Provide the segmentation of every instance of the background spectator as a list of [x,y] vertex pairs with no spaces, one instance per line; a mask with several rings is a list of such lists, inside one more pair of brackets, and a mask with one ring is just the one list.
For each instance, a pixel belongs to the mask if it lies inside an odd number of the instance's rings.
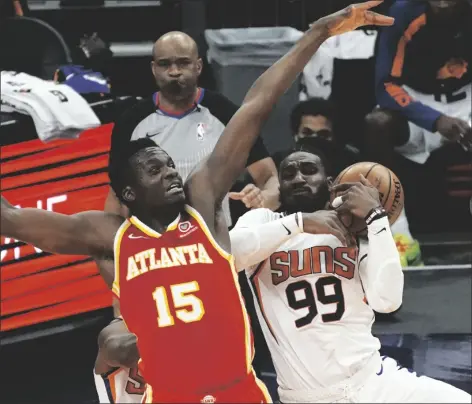
[[[471,103],[472,23],[471,5],[465,0],[434,1],[408,1],[398,0],[390,10],[390,15],[395,17],[395,24],[382,30],[377,49],[376,76],[376,96],[380,107],[367,116],[366,143],[366,156],[392,168],[400,178],[406,191],[407,209],[413,201],[418,208],[412,210],[414,216],[435,214],[429,209],[432,189],[437,196],[439,178],[432,175],[430,166],[426,164],[431,154],[444,145],[453,142],[459,142],[468,149],[472,141],[472,131],[470,127]],[[404,211],[393,229],[398,243],[404,245],[402,256],[404,265],[421,264],[419,245],[412,237]],[[467,161],[467,156],[456,143],[450,147],[455,161]],[[405,158],[395,158],[394,150],[401,154]],[[438,212],[438,204],[436,199],[434,212]],[[442,227],[438,220],[434,226]],[[445,220],[451,219],[444,215]]]
[[[325,156],[330,166],[330,171],[335,175],[351,164],[358,161],[358,151],[351,146],[347,146],[339,135],[338,128],[338,120],[342,118],[338,116],[335,106],[331,101],[321,98],[314,97],[302,102],[298,103],[293,109],[290,116],[291,133],[294,142],[297,148],[320,150]],[[281,161],[293,150],[288,150],[274,154],[274,160],[278,168]]]

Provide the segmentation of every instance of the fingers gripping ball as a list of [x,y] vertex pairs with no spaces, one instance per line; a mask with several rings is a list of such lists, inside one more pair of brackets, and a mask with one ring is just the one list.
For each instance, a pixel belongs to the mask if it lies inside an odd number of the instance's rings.
[[[404,205],[404,194],[402,186],[397,176],[390,170],[386,167],[376,163],[368,162],[361,162],[350,166],[343,170],[334,181],[333,186],[347,182],[356,182],[360,181],[360,175],[363,174],[366,179],[379,191],[380,200],[382,205],[387,212],[390,224],[391,225],[396,221],[402,210]],[[362,232],[365,228],[365,222],[361,219],[354,217],[350,214],[342,214],[340,218],[344,225],[349,228],[351,232],[356,233]],[[331,204],[339,206],[341,197],[334,201],[337,196],[334,192],[331,195]]]

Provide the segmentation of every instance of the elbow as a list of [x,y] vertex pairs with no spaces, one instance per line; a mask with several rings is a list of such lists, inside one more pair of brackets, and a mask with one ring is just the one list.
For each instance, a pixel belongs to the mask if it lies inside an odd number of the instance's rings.
[[249,268],[253,263],[251,259],[260,248],[260,241],[253,229],[244,228],[240,229],[236,228],[230,232],[230,237],[232,249],[232,254],[234,258],[236,270],[239,272]]
[[385,314],[392,313],[396,311],[401,307],[402,303],[402,292],[397,296],[389,296],[381,297],[383,296],[378,296],[368,301],[370,306],[375,312]]
[[402,269],[400,264],[390,267],[389,270],[390,274],[389,279],[380,280],[380,284],[375,287],[373,293],[368,294],[367,297],[369,304],[373,310],[379,313],[391,313],[397,311],[401,306],[403,301],[404,277]]
[[384,300],[382,300],[382,302],[378,304],[372,305],[371,306],[374,311],[378,313],[387,314],[395,312],[401,307],[402,303],[402,297],[401,295],[398,299]]
[[245,107],[252,112],[250,116],[252,121],[260,123],[258,125],[263,125],[267,119],[268,119],[278,100],[277,94],[272,91],[255,91],[252,93],[248,93],[245,99],[244,99],[242,107]]

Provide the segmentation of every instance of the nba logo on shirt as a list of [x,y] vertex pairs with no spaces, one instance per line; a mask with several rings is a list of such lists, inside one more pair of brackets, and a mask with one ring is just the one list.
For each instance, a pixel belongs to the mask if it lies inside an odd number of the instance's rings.
[[202,141],[204,140],[204,136],[207,128],[207,125],[203,123],[198,123],[197,128],[197,140]]
[[178,224],[178,228],[181,233],[184,233],[179,236],[181,238],[185,237],[191,233],[195,230],[196,230],[196,227],[192,225],[189,221],[185,221]]

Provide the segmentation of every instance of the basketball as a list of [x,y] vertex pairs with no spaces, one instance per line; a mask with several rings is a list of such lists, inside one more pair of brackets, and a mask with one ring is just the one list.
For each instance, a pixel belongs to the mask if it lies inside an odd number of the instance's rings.
[[[361,162],[352,165],[343,170],[334,181],[333,185],[349,182],[356,182],[360,181],[360,175],[363,174],[366,179],[379,190],[379,198],[382,205],[387,212],[390,226],[396,221],[402,210],[404,205],[404,194],[402,186],[397,176],[388,168],[377,163],[367,162]],[[349,214],[343,214],[340,218],[344,225],[354,234],[360,233],[367,229],[364,221]],[[331,203],[337,195],[333,192],[330,199]]]

